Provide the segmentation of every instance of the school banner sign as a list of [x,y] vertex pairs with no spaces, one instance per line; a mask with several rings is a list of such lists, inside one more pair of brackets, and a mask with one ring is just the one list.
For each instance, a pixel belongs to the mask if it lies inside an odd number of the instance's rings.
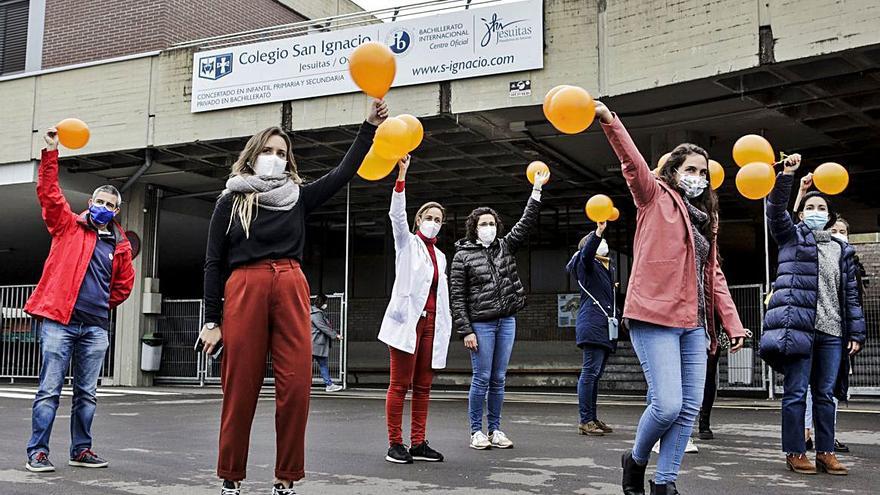
[[393,87],[498,74],[543,68],[543,0],[529,0],[520,2],[477,8],[399,22],[385,23],[198,52],[193,57],[191,112],[199,112],[359,91],[348,73],[348,56],[362,43],[377,41],[387,44],[396,57],[397,71]]

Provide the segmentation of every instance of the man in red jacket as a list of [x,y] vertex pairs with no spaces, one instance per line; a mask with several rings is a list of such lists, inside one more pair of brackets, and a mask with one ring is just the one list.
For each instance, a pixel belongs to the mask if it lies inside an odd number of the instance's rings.
[[27,447],[27,470],[34,472],[50,472],[56,470],[49,460],[49,441],[66,373],[73,356],[73,398],[71,414],[71,441],[68,465],[80,467],[106,467],[108,463],[92,451],[91,426],[95,411],[97,383],[109,345],[110,311],[127,299],[133,287],[134,271],[130,245],[120,225],[112,220],[119,211],[122,199],[118,190],[110,185],[101,186],[93,193],[88,210],[78,215],[72,211],[61,190],[58,179],[57,131],[51,127],[45,137],[47,146],[42,152],[36,190],[45,223],[53,240],[40,282],[24,308],[27,313],[41,320],[40,341],[42,360],[39,389],[34,400],[32,418],[32,436]]

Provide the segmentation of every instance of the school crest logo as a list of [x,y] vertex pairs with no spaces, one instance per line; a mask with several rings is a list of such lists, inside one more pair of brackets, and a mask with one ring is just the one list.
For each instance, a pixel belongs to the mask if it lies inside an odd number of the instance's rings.
[[226,54],[215,55],[199,58],[199,77],[204,79],[215,80],[219,79],[231,73],[233,69],[233,56],[231,52]]

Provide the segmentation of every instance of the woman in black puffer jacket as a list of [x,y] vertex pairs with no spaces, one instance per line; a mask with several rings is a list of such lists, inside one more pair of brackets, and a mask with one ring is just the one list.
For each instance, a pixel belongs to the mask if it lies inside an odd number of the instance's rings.
[[[464,337],[464,344],[471,352],[473,375],[469,395],[469,412],[471,428],[471,447],[476,449],[509,448],[514,445],[500,429],[501,412],[507,367],[515,336],[515,314],[526,305],[525,290],[517,272],[515,256],[517,250],[527,241],[529,233],[537,223],[540,207],[541,188],[550,174],[536,174],[533,192],[521,219],[506,236],[500,237],[503,226],[496,212],[488,207],[476,208],[466,220],[466,238],[457,242],[451,270],[450,297],[454,324],[459,334]],[[483,405],[488,393],[488,436],[482,431]]]

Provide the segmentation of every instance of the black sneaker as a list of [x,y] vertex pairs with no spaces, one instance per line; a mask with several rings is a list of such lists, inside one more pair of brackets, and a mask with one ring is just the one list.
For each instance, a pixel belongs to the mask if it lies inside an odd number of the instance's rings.
[[272,495],[297,495],[292,484],[290,487],[286,487],[281,483],[274,483],[273,488]]
[[76,456],[68,461],[68,465],[76,467],[95,468],[104,468],[108,466],[109,462],[100,457],[90,449],[86,449]]
[[806,450],[809,451],[813,451],[814,449],[814,443],[812,438],[808,438],[805,443]]
[[413,460],[433,462],[443,462],[444,456],[429,446],[427,441],[425,441],[420,444],[409,449],[409,453]]
[[221,489],[220,495],[241,495],[240,485],[237,487],[235,482],[227,480],[224,480]]
[[384,460],[389,462],[401,464],[413,464],[413,458],[407,450],[405,446],[398,443],[396,443],[391,445]]
[[838,453],[849,453],[850,451],[849,447],[845,444],[842,443],[835,439],[834,446],[834,451]]
[[26,464],[26,469],[31,472],[55,472],[55,467],[49,460],[47,453],[40,451],[31,456]]

